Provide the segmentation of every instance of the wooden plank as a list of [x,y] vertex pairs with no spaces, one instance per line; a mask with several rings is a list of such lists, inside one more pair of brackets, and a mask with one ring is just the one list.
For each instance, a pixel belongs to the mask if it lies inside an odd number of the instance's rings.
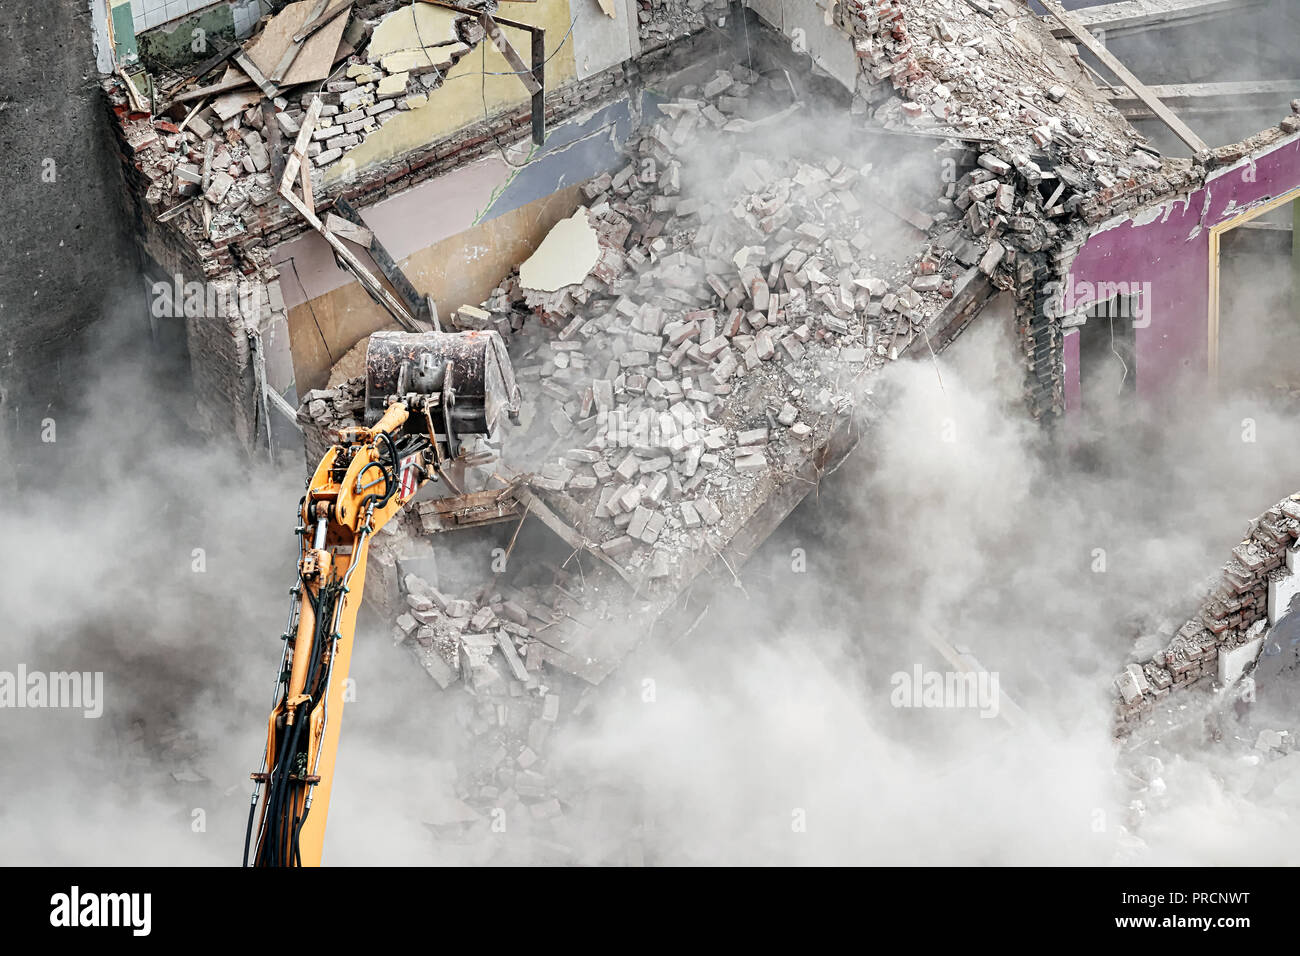
[[1043,5],[1077,40],[1106,66],[1163,122],[1187,145],[1196,153],[1208,150],[1208,145],[1166,106],[1122,63],[1054,0],[1041,0]]
[[317,0],[308,14],[300,30],[291,37],[291,44],[301,44],[310,33],[313,26],[324,25],[321,16],[329,6],[330,0]]
[[304,160],[300,164],[300,176],[302,192],[304,204],[314,211],[315,207],[313,189],[311,181],[311,175],[312,167],[311,163]]
[[280,193],[291,192],[300,167],[306,160],[306,152],[323,106],[323,100],[317,95],[312,100],[300,123],[300,128],[279,187]]
[[308,0],[302,0],[287,6],[267,23],[260,34],[245,47],[245,53],[261,72],[283,88],[323,80],[329,75],[349,19],[346,13],[351,3],[336,4],[337,10],[332,16],[329,10],[323,15],[324,25],[305,40],[289,68],[280,76],[275,75],[285,55],[294,44],[293,35],[302,30],[314,6]]
[[[213,112],[223,123],[248,109],[263,98],[263,94],[255,89],[245,89],[220,94],[211,103]],[[245,80],[244,86],[248,87],[252,85],[250,81]]]
[[325,222],[326,228],[339,237],[368,249],[373,239],[373,232],[364,226],[330,212],[326,214]]
[[263,93],[267,97],[272,99],[279,95],[279,88],[267,78],[251,60],[242,51],[234,55],[234,61],[251,78],[253,82]]
[[202,100],[192,107],[178,126],[178,132],[183,132],[193,118],[203,109],[204,104]]
[[297,414],[296,409],[292,406],[280,395],[272,389],[266,389],[266,395],[270,402],[271,406],[277,409],[299,432],[303,432],[303,427],[297,420]]
[[313,211],[289,188],[280,193],[327,242],[343,265],[356,276],[368,293],[378,301],[406,331],[423,331],[398,300],[394,298],[345,245],[342,241],[326,230]]
[[163,223],[169,221],[176,217],[196,203],[199,197],[193,197],[157,216],[156,222]]
[[[427,318],[424,314],[425,303],[423,295],[418,292],[372,230],[372,237],[368,251],[381,272],[397,292],[412,316],[419,318]],[[358,226],[366,228],[364,221],[357,210],[344,198],[339,198],[333,206],[339,215]]]
[[189,102],[212,95],[226,93],[252,84],[247,76],[240,75],[235,77],[223,80],[215,84],[189,91],[173,98],[172,102],[177,103]]
[[321,97],[315,96],[308,108],[280,185],[279,193],[328,243],[343,266],[353,273],[372,297],[393,316],[400,325],[409,331],[422,331],[419,325],[399,301],[395,299],[348,248],[345,243],[326,229],[309,204],[293,193],[293,180],[300,172],[310,187],[310,164],[306,156],[306,150],[323,104]]
[[996,292],[991,280],[980,271],[977,266],[972,266],[958,279],[954,295],[940,312],[922,327],[922,334],[914,337],[905,349],[911,358],[919,360],[929,360],[946,349],[979,314],[983,307]]
[[[1120,35],[1201,22],[1262,5],[1266,0],[1120,0],[1072,11],[1079,24],[1090,31],[1103,31],[1109,35]],[[1070,36],[1068,28],[1056,27],[1052,32],[1059,38]]]
[[479,20],[496,48],[515,72],[531,96],[536,95],[541,89],[541,85],[533,75],[529,67],[517,53],[493,18],[485,12],[481,14]]
[[132,79],[123,69],[119,67],[116,72],[125,85],[128,97],[135,112],[151,112],[150,106],[144,102]]
[[164,91],[164,95],[169,98],[186,86],[201,79],[208,73],[215,69],[241,49],[239,43],[232,43],[216,54],[203,61],[194,67],[180,80]]
[[[1239,81],[1156,85],[1149,88],[1161,101],[1172,108],[1204,104],[1208,100],[1226,100],[1248,98],[1251,106],[1258,105],[1259,100],[1288,100],[1300,95],[1300,78],[1291,80]],[[1115,91],[1107,93],[1109,101],[1118,108],[1137,106],[1142,101],[1129,93]]]
[[635,581],[622,567],[606,555],[597,543],[589,541],[569,525],[551,509],[529,488],[521,486],[517,492],[518,499],[527,506],[530,513],[534,514],[563,540],[576,550],[587,551],[616,572],[621,579],[635,587]]
[[290,44],[283,54],[272,72],[272,77],[280,81],[292,66],[303,46],[305,39],[326,22],[320,19],[320,15],[328,5],[329,0],[317,0],[317,5],[310,13],[302,30],[294,35]]

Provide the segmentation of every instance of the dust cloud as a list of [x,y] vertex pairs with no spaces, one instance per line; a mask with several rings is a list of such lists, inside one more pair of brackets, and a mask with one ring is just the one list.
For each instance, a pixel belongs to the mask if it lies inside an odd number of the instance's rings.
[[[1300,466],[1300,423],[1256,394],[1209,403],[1190,386],[1170,404],[1121,406],[1085,429],[1070,418],[1047,430],[1024,412],[1024,372],[1006,308],[993,306],[945,354],[892,364],[858,396],[859,446],[743,567],[740,588],[721,576],[697,586],[709,609],[691,633],[607,680],[583,715],[563,724],[548,744],[549,772],[576,807],[544,842],[510,830],[465,843],[446,840],[446,824],[470,813],[454,796],[458,688],[443,694],[373,620],[359,628],[324,862],[337,865],[545,862],[555,857],[578,863],[751,864],[1297,863],[1292,790],[1225,750],[1188,733],[1162,769],[1159,786],[1137,787],[1111,735],[1111,681],[1127,660],[1147,658],[1194,607],[1201,587],[1256,515],[1295,488]],[[60,423],[61,466],[1,506],[0,578],[7,621],[0,635],[0,669],[103,671],[106,709],[98,721],[56,708],[0,710],[0,750],[10,787],[0,813],[0,859],[13,864],[238,864],[253,770],[260,755],[296,561],[295,514],[302,478],[243,455],[232,442],[197,440],[185,423],[175,377],[142,375],[129,338],[110,322],[75,422]],[[1014,724],[970,709],[893,706],[895,675],[949,669],[931,639],[970,649],[1022,713]],[[773,134],[770,149],[820,149],[815,139],[782,142]],[[438,542],[454,556],[456,536]]]

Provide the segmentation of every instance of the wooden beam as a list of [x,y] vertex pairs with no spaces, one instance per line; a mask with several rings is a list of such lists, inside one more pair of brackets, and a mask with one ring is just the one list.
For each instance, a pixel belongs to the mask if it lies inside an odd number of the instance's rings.
[[[369,294],[394,317],[397,322],[409,332],[424,331],[400,301],[394,298],[342,241],[326,229],[311,205],[310,184],[310,162],[306,155],[306,150],[323,105],[322,98],[315,96],[303,118],[299,134],[286,165],[285,173],[280,182],[279,193],[329,244],[342,265],[354,274]],[[301,174],[305,183],[306,201],[293,192],[294,181]]]
[[317,0],[317,4],[309,14],[297,33],[292,36],[292,44],[299,45],[309,36],[328,21],[321,17],[329,6],[330,0]]
[[315,208],[314,194],[311,179],[311,163],[304,160],[300,165],[300,177],[304,204],[314,212]]
[[323,100],[317,95],[312,100],[300,123],[299,132],[289,156],[279,189],[281,194],[291,192],[301,166],[307,159],[306,152],[316,125],[323,107]]
[[[425,318],[425,300],[423,295],[417,291],[372,230],[368,251],[375,263],[397,292],[411,314],[418,318]],[[366,228],[364,221],[357,210],[344,198],[339,198],[334,205],[334,209],[341,217],[358,226]]]
[[1066,12],[1056,0],[1041,0],[1042,4],[1076,39],[1108,68],[1163,122],[1196,154],[1209,149],[1208,145],[1152,93],[1150,89],[1085,29],[1071,14]]
[[164,91],[164,95],[169,98],[189,84],[197,81],[223,63],[241,49],[238,43],[232,43],[216,54],[203,61],[193,68],[180,80]]
[[188,102],[211,95],[234,91],[246,86],[252,85],[252,81],[246,76],[238,76],[228,80],[222,81],[212,85],[192,90],[174,97],[172,102],[177,103]]
[[[1109,35],[1135,34],[1148,30],[1192,24],[1213,19],[1262,5],[1266,0],[1121,0],[1073,11],[1074,16],[1081,26],[1090,31],[1103,31]],[[1059,26],[1052,31],[1059,38],[1066,38],[1071,34],[1067,27]]]
[[[499,16],[491,17],[481,10],[473,9],[442,0],[421,0],[421,2],[451,10],[478,19],[517,74],[531,95],[532,142],[538,146],[544,145],[545,136],[545,30],[537,26],[503,18]],[[498,29],[495,34],[488,26],[489,21],[494,25],[505,26],[528,32],[531,38],[531,67],[526,67]]]
[[498,25],[489,14],[485,12],[480,15],[479,21],[488,35],[492,40],[495,46],[519,77],[531,96],[535,94],[541,89],[541,85],[532,74],[530,67],[526,65],[505,36]]
[[977,266],[972,266],[958,278],[953,296],[941,311],[922,327],[922,334],[914,337],[905,349],[911,358],[919,360],[930,360],[933,356],[943,352],[970,324],[997,291],[990,279],[981,272]]
[[163,213],[157,216],[156,222],[163,223],[169,221],[179,215],[198,201],[198,196],[186,200]]
[[234,62],[242,69],[265,96],[272,99],[279,95],[280,89],[266,77],[262,73],[247,55],[242,50],[233,56]]
[[529,487],[521,486],[516,493],[518,499],[527,506],[529,513],[536,514],[538,518],[571,547],[579,551],[587,551],[612,569],[626,582],[635,586],[635,581],[620,565],[603,552],[597,543],[588,540],[569,525],[551,509]]
[[[1207,101],[1216,99],[1227,100],[1243,98],[1251,98],[1250,106],[1258,105],[1260,99],[1287,101],[1300,95],[1300,80],[1240,81],[1156,85],[1147,88],[1166,105],[1176,109],[1183,106],[1205,105]],[[1124,92],[1107,92],[1108,101],[1118,108],[1138,106],[1142,101],[1137,97]]]
[[287,420],[300,432],[303,430],[302,426],[297,420],[296,410],[280,395],[272,389],[266,388],[266,396],[269,400],[271,407],[275,408],[284,415]]
[[423,331],[398,300],[394,299],[382,285],[343,243],[325,228],[314,212],[305,205],[302,200],[290,190],[285,190],[281,194],[327,242],[343,265],[356,276],[368,293],[387,310],[404,329],[414,332]]

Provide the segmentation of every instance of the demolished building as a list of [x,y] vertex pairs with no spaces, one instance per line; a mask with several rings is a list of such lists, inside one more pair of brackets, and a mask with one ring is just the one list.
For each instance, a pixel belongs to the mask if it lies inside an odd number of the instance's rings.
[[[892,361],[931,360],[982,314],[1009,322],[1022,352],[1028,410],[1046,425],[1085,408],[1095,318],[1141,311],[1151,321],[1131,328],[1135,387],[1150,394],[1188,361],[1216,369],[1217,319],[1191,330],[1213,305],[1211,258],[1219,232],[1300,192],[1300,116],[1234,145],[1210,148],[1135,78],[1128,96],[1175,129],[1190,155],[1165,155],[1125,117],[1123,97],[1095,82],[1087,55],[1131,78],[1076,18],[1051,4],[1046,19],[1011,1],[558,0],[455,4],[298,0],[259,20],[231,3],[233,34],[192,57],[150,58],[150,16],[135,41],[112,14],[114,68],[104,81],[135,209],[156,324],[184,335],[201,424],[293,468],[316,461],[334,429],[361,420],[367,337],[390,329],[493,329],[507,341],[527,407],[521,427],[475,447],[450,496],[423,497],[374,544],[370,601],[442,688],[463,681],[473,739],[461,796],[484,805],[520,799],[539,822],[564,812],[543,771],[549,730],[648,642],[690,630],[693,584],[708,577],[738,584],[744,559],[855,445],[875,376]],[[444,582],[427,540],[452,528],[501,524],[502,573]],[[520,526],[533,519],[556,534],[553,554],[519,569],[509,562]],[[834,128],[822,138],[808,134],[808,115]],[[1142,710],[1125,692],[1125,717]]]

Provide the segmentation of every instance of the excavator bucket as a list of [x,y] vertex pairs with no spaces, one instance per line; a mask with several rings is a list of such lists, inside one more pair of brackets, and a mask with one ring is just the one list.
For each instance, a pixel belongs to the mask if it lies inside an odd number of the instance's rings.
[[367,347],[365,424],[378,422],[389,402],[411,395],[437,396],[455,435],[494,433],[503,412],[517,423],[522,398],[503,339],[498,332],[486,329],[456,332],[431,332],[415,333],[387,331],[372,333]]

